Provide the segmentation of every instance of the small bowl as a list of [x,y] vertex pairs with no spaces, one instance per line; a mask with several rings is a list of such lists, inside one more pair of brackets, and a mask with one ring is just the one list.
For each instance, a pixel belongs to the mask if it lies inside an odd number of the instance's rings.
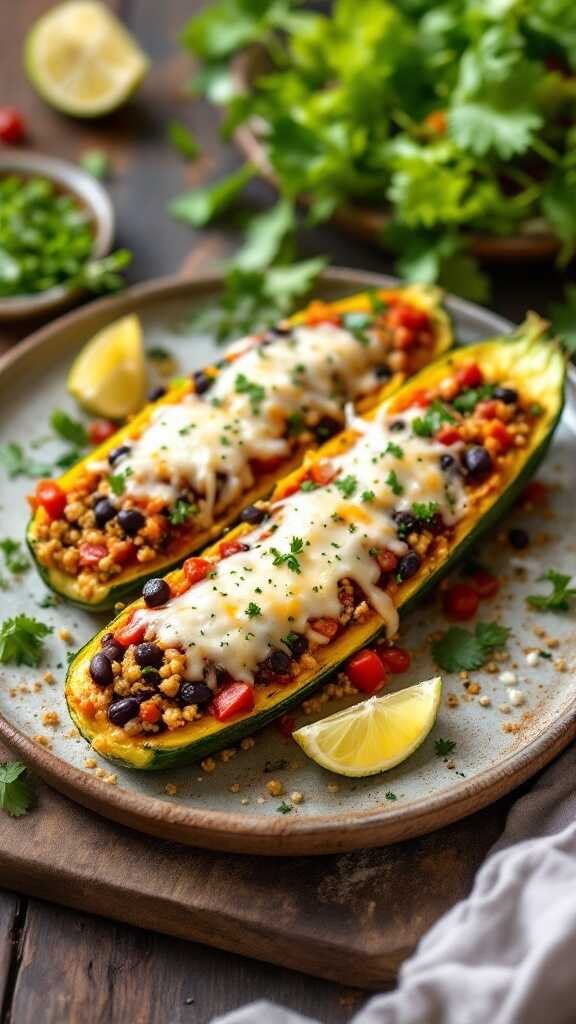
[[[114,234],[114,211],[108,194],[99,182],[87,172],[75,164],[36,152],[3,148],[0,152],[0,177],[15,173],[25,177],[38,176],[49,179],[80,202],[90,212],[94,227],[93,258],[100,258],[110,251]],[[82,293],[81,289],[75,288],[63,284],[36,294],[0,298],[0,319],[5,320],[39,317],[73,303]]]

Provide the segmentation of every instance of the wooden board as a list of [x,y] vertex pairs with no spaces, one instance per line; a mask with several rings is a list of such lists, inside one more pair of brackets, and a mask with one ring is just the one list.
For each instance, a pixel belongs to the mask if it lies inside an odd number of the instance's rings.
[[[34,811],[22,819],[2,818],[2,842],[0,850],[0,885],[100,915],[296,969],[345,984],[371,988],[393,979],[399,966],[431,924],[470,889],[475,870],[501,831],[507,806],[505,802],[420,839],[390,847],[326,857],[257,859],[247,856],[210,853],[146,837],[98,817],[67,800],[37,780],[38,803]],[[12,905],[0,904],[0,960],[9,953],[7,937],[15,911]],[[0,746],[0,761],[10,756],[7,749]]]

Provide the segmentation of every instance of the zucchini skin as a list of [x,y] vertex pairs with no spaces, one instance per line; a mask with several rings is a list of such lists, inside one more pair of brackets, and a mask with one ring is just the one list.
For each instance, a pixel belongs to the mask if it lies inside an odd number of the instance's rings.
[[[446,559],[424,566],[424,571],[402,585],[398,609],[402,617],[448,573],[472,545],[494,525],[516,498],[545,455],[561,415],[564,401],[565,360],[553,342],[542,340],[547,325],[533,314],[514,339],[499,339],[457,349],[413,378],[404,386],[407,391],[428,385],[441,378],[448,369],[472,358],[486,370],[494,369],[519,386],[520,394],[543,405],[543,417],[538,420],[529,447],[519,450],[500,494],[481,499],[478,518],[466,517],[457,526],[453,543]],[[101,632],[80,651],[69,670],[66,683],[66,694],[70,713],[78,728],[99,754],[120,765],[145,770],[155,770],[180,767],[203,758],[261,728],[305,699],[356,650],[374,641],[382,630],[382,622],[375,613],[366,623],[353,625],[335,642],[316,652],[320,665],[313,675],[280,688],[273,684],[256,687],[256,706],[252,712],[228,724],[221,724],[209,716],[172,733],[164,733],[157,740],[117,739],[117,730],[105,723],[95,729],[94,722],[84,717],[75,705],[75,690],[85,679],[90,658],[99,648]],[[334,439],[321,448],[321,455],[330,454]],[[124,610],[106,631],[127,616]]]
[[[55,568],[41,565],[36,553],[36,528],[39,512],[32,516],[26,529],[26,542],[36,568],[46,586],[61,597],[87,611],[104,612],[113,609],[117,603],[124,602],[139,592],[146,581],[175,569],[186,557],[199,551],[218,537],[237,520],[242,508],[269,494],[280,475],[285,476],[300,463],[304,452],[302,447],[277,471],[264,474],[257,480],[253,488],[243,496],[240,504],[231,508],[208,528],[185,535],[177,549],[173,548],[169,555],[161,555],[145,565],[133,565],[115,577],[112,585],[102,584],[90,600],[85,599],[79,589],[76,578]],[[404,300],[426,311],[432,320],[435,331],[434,358],[451,348],[453,335],[451,319],[441,302],[442,292],[433,286],[407,285],[396,288],[378,290],[378,295],[383,297],[400,294]],[[162,399],[148,405],[134,418],[103,444],[94,450],[56,481],[65,490],[70,489],[88,461],[105,460],[109,451],[120,445],[136,428],[145,427],[153,409],[164,404],[178,401],[193,390],[191,381],[178,384]],[[358,406],[361,411],[369,408],[400,386],[406,378],[404,374],[397,373],[392,376],[377,393],[362,400]],[[323,304],[338,312],[369,308],[369,293],[359,293],[347,298]],[[289,318],[288,323],[296,325],[306,320],[306,309]]]

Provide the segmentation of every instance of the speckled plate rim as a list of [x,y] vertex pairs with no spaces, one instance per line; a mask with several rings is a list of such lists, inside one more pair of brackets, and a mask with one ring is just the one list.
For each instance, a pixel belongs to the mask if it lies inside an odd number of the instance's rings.
[[[368,811],[349,811],[296,818],[256,818],[243,814],[182,807],[124,789],[115,789],[42,748],[0,714],[0,738],[56,790],[94,811],[121,824],[164,839],[221,851],[270,855],[324,854],[392,843],[418,836],[449,824],[493,802],[534,775],[576,738],[576,699],[567,704],[546,731],[521,748],[499,759],[492,767],[457,784],[449,791],[411,801],[409,805]],[[161,299],[214,294],[222,285],[222,274],[200,275],[193,280],[176,275],[132,287],[120,295],[104,299],[66,315],[31,336],[0,361],[1,377],[68,328],[89,322],[93,330],[95,319],[105,322],[130,310],[138,310]],[[322,283],[357,288],[389,286],[395,281],[382,275],[343,268],[332,268],[321,276]],[[510,330],[510,322],[472,304],[451,297],[447,303],[451,312],[465,316],[486,317],[487,333]]]

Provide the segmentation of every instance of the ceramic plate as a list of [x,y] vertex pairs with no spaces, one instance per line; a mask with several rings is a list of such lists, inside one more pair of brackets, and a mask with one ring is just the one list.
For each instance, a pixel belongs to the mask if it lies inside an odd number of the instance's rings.
[[[548,567],[576,573],[576,544],[572,529],[576,494],[573,436],[564,424],[539,475],[551,488],[550,509],[531,514],[517,509],[499,531],[481,546],[480,559],[504,580],[499,596],[481,606],[482,619],[505,621],[512,629],[508,661],[497,664],[498,671],[472,673],[480,694],[471,694],[457,674],[445,678],[444,700],[434,732],[412,758],[389,773],[364,780],[338,779],[307,761],[297,746],[272,726],[256,736],[253,749],[236,751],[226,760],[216,756],[216,769],[210,774],[197,767],[148,775],[112,767],[98,759],[98,768],[85,767],[92,751],[70,725],[62,694],[67,652],[79,648],[104,621],[65,605],[43,607],[47,592],[32,568],[0,595],[0,620],[24,610],[54,627],[40,670],[3,666],[0,675],[0,736],[49,782],[74,799],[115,820],[165,838],[218,849],[272,854],[319,853],[384,844],[438,828],[491,802],[537,771],[565,746],[576,733],[575,633],[573,615],[537,615],[527,610],[525,595],[541,587],[535,580]],[[218,301],[219,278],[196,281],[166,280],[137,287],[68,315],[40,332],[12,353],[0,369],[1,442],[18,441],[42,461],[50,461],[63,447],[46,439],[49,414],[57,406],[78,415],[65,390],[66,372],[78,350],[95,331],[126,312],[137,312],[142,318],[146,345],[168,348],[184,371],[198,368],[214,356],[216,349],[209,337],[194,333],[186,321],[201,302]],[[410,671],[394,678],[394,689],[434,675],[429,636],[446,625],[436,597],[421,605],[402,625],[402,642],[414,654]],[[454,299],[449,302],[459,339],[468,342],[509,330],[511,325],[485,310]],[[34,483],[23,478],[9,481],[2,475],[2,536],[23,538],[26,518],[25,496]],[[391,284],[388,278],[342,270],[326,273],[319,291],[331,298],[367,287]],[[502,539],[511,521],[527,528],[533,541],[525,552],[516,552]],[[514,672],[525,703],[504,713],[499,706],[510,703],[502,670]],[[302,792],[303,802],[282,814],[282,798],[270,796],[265,784],[274,778],[282,783],[289,806],[292,791]],[[436,755],[435,740],[450,739],[456,744],[450,759]],[[526,652],[534,647],[545,652],[531,668],[526,661]],[[55,726],[42,724],[45,711],[57,711],[61,723]],[[42,679],[45,669],[54,673],[56,682],[50,685]],[[70,631],[71,644],[58,637],[61,628]],[[491,699],[489,707],[479,704],[480,695]]]

